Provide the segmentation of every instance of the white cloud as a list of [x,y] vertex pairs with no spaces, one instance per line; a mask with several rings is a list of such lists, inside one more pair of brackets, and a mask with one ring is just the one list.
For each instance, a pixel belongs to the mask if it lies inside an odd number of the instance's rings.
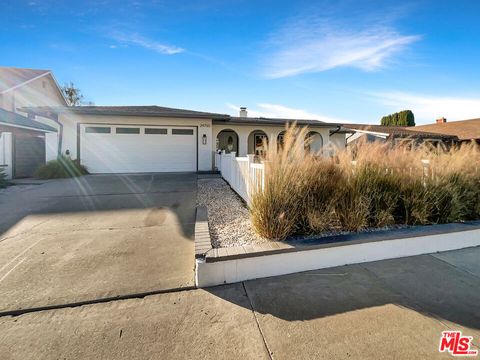
[[386,106],[391,107],[393,113],[394,112],[405,109],[409,109],[413,111],[415,115],[417,124],[433,123],[435,119],[442,117],[453,120],[459,120],[480,117],[480,97],[476,98],[470,97],[436,96],[423,95],[401,92],[384,92],[368,94],[373,97],[375,101],[379,102]]
[[[252,109],[250,108],[247,109],[249,117],[281,118],[301,120],[302,119],[317,120],[325,122],[331,122],[346,123],[346,121],[336,118],[330,117],[323,115],[309,112],[303,109],[292,108],[282,105],[276,104],[260,103],[255,105],[257,107]],[[227,102],[226,106],[230,109],[236,111],[231,115],[238,116],[240,106],[235,105]]]
[[110,37],[115,40],[125,45],[134,45],[142,47],[156,52],[162,54],[167,55],[171,55],[183,52],[184,49],[176,46],[168,45],[142,36],[136,33],[131,33],[127,34],[119,32],[113,32]]
[[323,18],[307,17],[301,19],[297,19],[272,36],[271,43],[273,50],[266,57],[264,73],[268,78],[278,78],[297,75],[303,73],[320,72],[339,67],[352,67],[367,71],[377,70],[386,67],[393,55],[403,51],[407,46],[421,39],[420,35],[402,35],[391,26],[366,23],[356,28],[350,24],[358,24],[357,20],[339,23]]

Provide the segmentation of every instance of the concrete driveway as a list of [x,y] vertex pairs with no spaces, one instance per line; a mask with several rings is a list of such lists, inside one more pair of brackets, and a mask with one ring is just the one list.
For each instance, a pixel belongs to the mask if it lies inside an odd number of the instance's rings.
[[195,174],[151,174],[145,175],[108,175],[87,176],[76,179],[57,180],[0,193],[0,301],[0,313],[24,309],[93,301],[98,299],[131,295],[194,286],[193,236],[197,185]]

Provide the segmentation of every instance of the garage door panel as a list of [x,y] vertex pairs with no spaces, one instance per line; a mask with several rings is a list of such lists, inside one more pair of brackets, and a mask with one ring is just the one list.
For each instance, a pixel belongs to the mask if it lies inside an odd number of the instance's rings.
[[[81,128],[81,161],[91,173],[122,173],[145,172],[171,172],[196,171],[197,145],[196,128],[187,127],[177,128],[187,130],[190,135],[172,135],[172,127],[132,126],[131,128],[141,129],[138,134],[129,133],[128,126],[111,126],[111,132],[105,133],[85,132],[85,128]],[[145,133],[145,129],[158,129],[158,132],[152,131]],[[167,128],[167,134],[159,130]],[[121,133],[117,133],[117,128],[121,128]],[[104,127],[106,125],[97,125]],[[87,125],[91,127],[95,125]]]

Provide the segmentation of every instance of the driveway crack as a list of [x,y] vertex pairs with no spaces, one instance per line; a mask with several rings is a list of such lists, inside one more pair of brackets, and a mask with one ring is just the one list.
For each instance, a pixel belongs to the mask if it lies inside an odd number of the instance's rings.
[[245,293],[249,302],[250,308],[254,317],[257,327],[262,338],[263,343],[270,359],[273,360],[273,352],[271,351],[264,334],[260,324],[253,306],[253,304],[249,295],[247,289],[245,285],[245,282],[241,282]]

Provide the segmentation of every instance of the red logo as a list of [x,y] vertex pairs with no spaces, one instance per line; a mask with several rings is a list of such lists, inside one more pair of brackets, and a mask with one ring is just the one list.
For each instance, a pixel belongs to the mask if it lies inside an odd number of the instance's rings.
[[442,336],[440,340],[439,351],[442,352],[448,351],[451,355],[456,356],[478,356],[478,350],[474,350],[470,349],[471,343],[474,337],[468,336],[462,336],[461,331],[443,331]]

